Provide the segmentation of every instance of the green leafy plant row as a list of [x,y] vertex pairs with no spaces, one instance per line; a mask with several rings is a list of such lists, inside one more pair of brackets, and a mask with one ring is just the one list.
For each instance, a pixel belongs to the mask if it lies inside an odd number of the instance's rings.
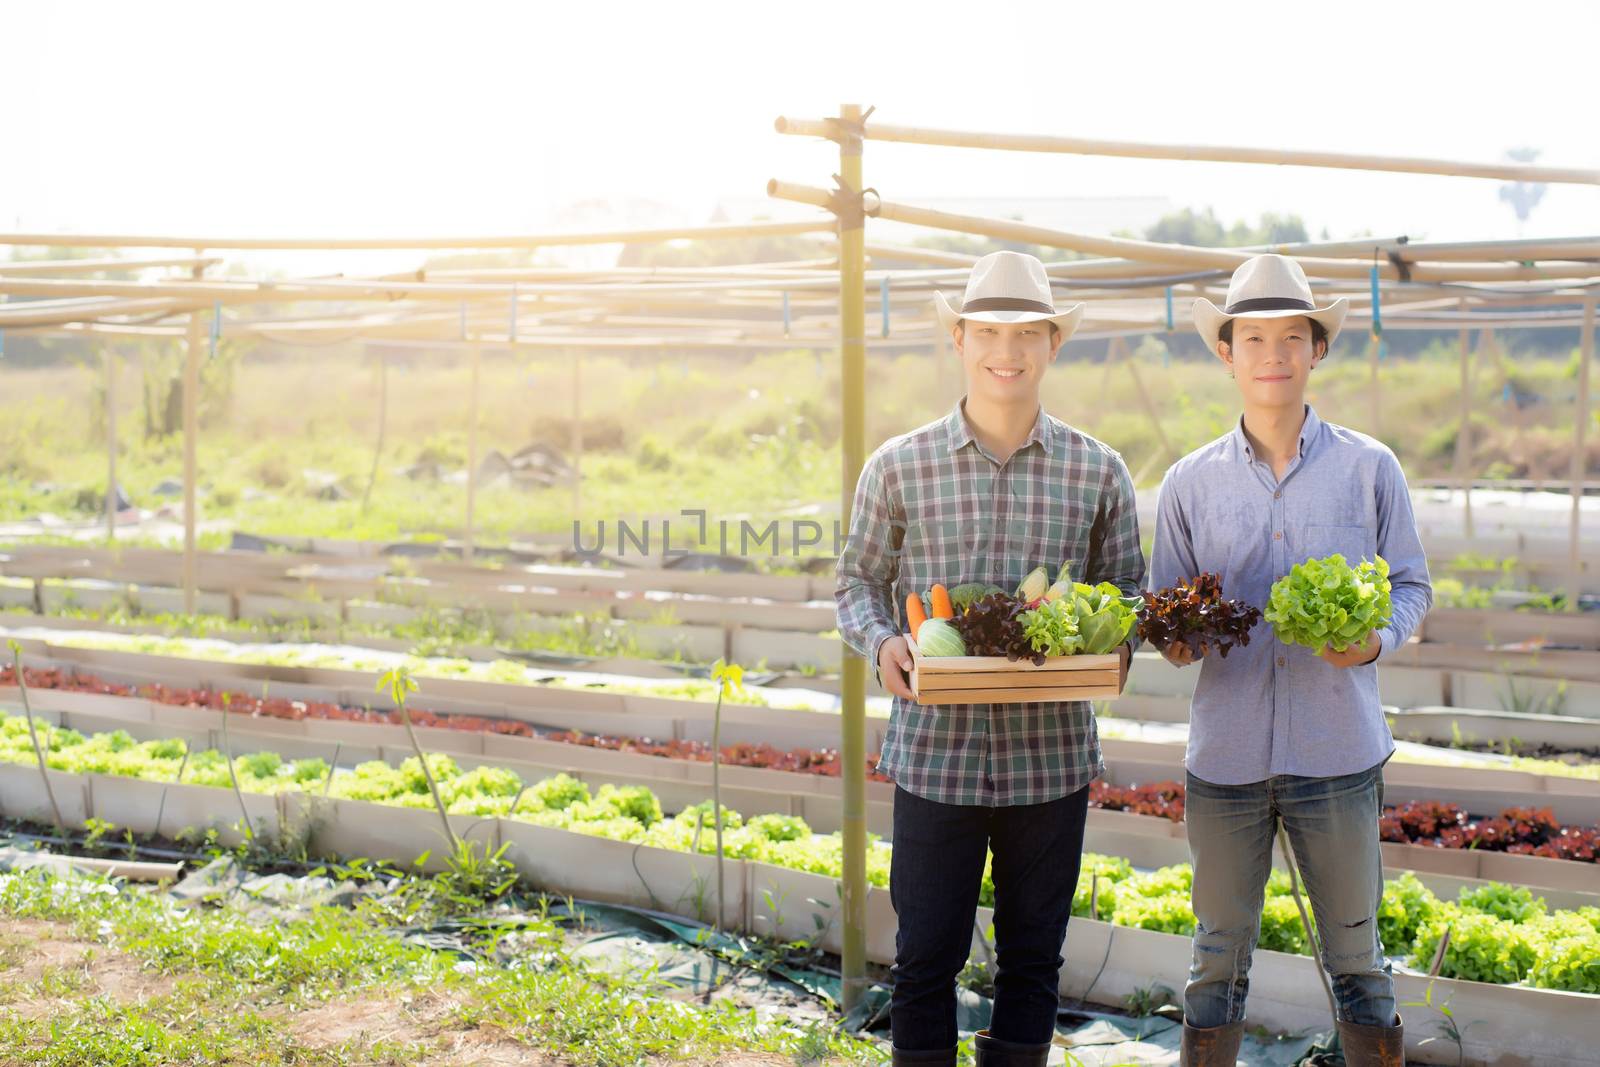
[[[1451,934],[1440,973],[1448,977],[1600,994],[1600,907],[1554,912],[1525,888],[1492,883],[1451,902],[1441,901],[1408,873],[1386,885],[1379,915],[1380,934],[1389,953],[1427,969],[1446,931]],[[322,759],[285,760],[272,751],[241,754],[230,761],[217,750],[190,751],[180,739],[137,742],[123,730],[86,736],[70,729],[38,727],[48,766],[61,771],[120,775],[154,781],[184,783],[260,793],[306,790],[336,797],[423,809],[435,806],[426,771],[415,756],[397,766],[373,761],[334,771]],[[481,767],[464,771],[446,754],[428,754],[427,768],[449,813],[514,819],[589,835],[683,852],[715,853],[714,819],[709,800],[668,817],[647,787],[603,785],[597,792],[565,773],[527,784],[509,768]],[[1073,913],[1140,928],[1190,936],[1196,923],[1189,901],[1192,872],[1186,864],[1137,873],[1126,859],[1086,853],[1074,896]],[[727,807],[722,810],[724,854],[835,878],[842,876],[842,845],[839,834],[817,834],[800,818],[772,813],[745,818]],[[1275,871],[1269,880],[1260,933],[1261,947],[1304,954],[1310,950],[1284,872]],[[35,758],[25,718],[0,716],[0,761],[29,765]],[[866,873],[872,885],[888,885],[891,845],[870,837]],[[980,900],[993,905],[993,883],[986,871]]]

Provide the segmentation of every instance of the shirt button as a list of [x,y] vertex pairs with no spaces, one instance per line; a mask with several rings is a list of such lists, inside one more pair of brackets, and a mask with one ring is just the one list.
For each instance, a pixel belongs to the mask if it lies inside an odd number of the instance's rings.
[[1282,540],[1282,536],[1283,536],[1281,531],[1275,531],[1273,536],[1274,540]]
[[1279,491],[1275,491],[1273,495],[1273,499],[1281,499],[1282,494],[1281,490]]
[[1277,666],[1282,667],[1286,665],[1286,658],[1281,656],[1277,658]]

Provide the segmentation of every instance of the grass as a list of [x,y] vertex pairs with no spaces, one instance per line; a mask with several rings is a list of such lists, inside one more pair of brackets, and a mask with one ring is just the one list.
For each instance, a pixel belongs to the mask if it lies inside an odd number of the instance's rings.
[[[792,352],[739,358],[701,357],[642,363],[592,353],[585,359],[583,501],[576,515],[570,486],[526,490],[488,485],[477,494],[475,522],[485,544],[531,533],[570,536],[576,516],[590,541],[597,522],[706,508],[713,525],[708,550],[718,550],[715,520],[765,522],[805,514],[830,525],[839,498],[838,379],[834,364]],[[424,461],[458,471],[466,462],[467,375],[450,355],[392,363],[386,445],[369,509],[360,507],[377,432],[373,369],[353,350],[294,355],[246,353],[209,399],[199,448],[203,515],[263,534],[370,539],[436,539],[461,528],[466,507],[463,485],[405,478],[398,469]],[[62,366],[10,369],[0,411],[0,522],[47,512],[87,521],[98,512],[105,484],[103,392],[99,370]],[[1565,472],[1571,421],[1571,359],[1535,355],[1477,369],[1475,470],[1507,476]],[[510,453],[536,439],[566,448],[570,440],[572,361],[562,353],[510,356],[490,352],[483,367],[480,450]],[[1452,472],[1459,373],[1453,348],[1440,344],[1417,358],[1384,363],[1382,432],[1414,477]],[[1073,357],[1052,368],[1043,389],[1045,408],[1121,450],[1142,484],[1155,485],[1169,461],[1126,370]],[[1171,448],[1183,453],[1226,431],[1238,410],[1233,385],[1214,362],[1164,360],[1160,339],[1148,338],[1139,357]],[[926,354],[876,358],[869,366],[868,444],[942,416],[960,395],[959,366],[938,367]],[[177,500],[153,495],[158,482],[181,474],[180,439],[145,436],[141,382],[126,359],[119,384],[119,480],[135,501],[150,508]],[[1367,365],[1352,341],[1317,371],[1310,398],[1325,418],[1371,432]],[[1548,400],[1519,416],[1499,399],[1502,374]],[[350,499],[318,499],[324,477],[333,479]],[[155,366],[161,351],[154,346],[138,360]]]
[[[766,1020],[723,1000],[702,1007],[664,998],[661,983],[646,974],[613,974],[590,969],[563,951],[564,936],[555,919],[534,913],[509,924],[485,923],[469,943],[470,961],[403,940],[378,908],[364,904],[353,910],[319,907],[307,915],[255,919],[230,904],[214,909],[185,908],[164,895],[126,890],[96,878],[64,880],[36,874],[0,876],[0,916],[62,924],[74,940],[136,960],[150,980],[172,979],[153,995],[129,1001],[58,986],[65,997],[48,1012],[0,1015],[0,1062],[44,1064],[391,1064],[422,1062],[451,1038],[469,1037],[541,1051],[577,1067],[628,1067],[647,1062],[697,1061],[727,1053],[824,1054],[831,1063],[879,1063],[883,1057],[870,1042]],[[429,1026],[407,1028],[408,1040],[319,1044],[296,1017],[329,1005],[362,1003],[434,1004]],[[40,989],[14,990],[10,982],[0,990],[34,997]]]

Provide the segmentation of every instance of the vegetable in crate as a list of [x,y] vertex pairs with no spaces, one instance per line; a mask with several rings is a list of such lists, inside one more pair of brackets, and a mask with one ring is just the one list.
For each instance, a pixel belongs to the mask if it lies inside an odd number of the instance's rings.
[[1072,607],[1077,617],[1078,631],[1083,640],[1082,653],[1092,655],[1109,654],[1127,639],[1144,604],[1143,596],[1124,596],[1119,588],[1109,582],[1103,582],[1096,586],[1090,586],[1084,583],[1073,583]]
[[1042,657],[1072,655],[1082,650],[1084,643],[1078,629],[1078,618],[1071,603],[1063,599],[1043,601],[1036,607],[1025,611],[1018,617],[1034,653],[1036,665],[1042,663]]
[[1273,585],[1264,616],[1284,643],[1302,645],[1319,652],[1326,646],[1338,653],[1362,644],[1373,631],[1388,626],[1391,615],[1389,568],[1382,556],[1352,566],[1338,553],[1322,559],[1312,559],[1296,565]]
[[953,618],[955,613],[949,592],[943,584],[935,584],[930,591],[931,614],[932,618],[945,619]]
[[964,656],[968,653],[962,637],[950,620],[934,618],[926,620],[921,627],[917,643],[924,656],[935,657]]
[[907,612],[907,628],[913,639],[918,637],[921,627],[927,620],[928,614],[921,598],[917,593],[908,594],[906,602]]
[[1004,656],[1013,662],[1026,657],[1037,665],[1044,663],[1044,654],[1034,652],[1018,617],[1025,611],[1016,598],[1003,592],[991,592],[974,601],[967,611],[950,621],[964,640],[968,654],[980,656]]
[[980,598],[991,593],[1003,592],[1002,587],[979,582],[969,582],[960,584],[950,589],[949,594],[955,613],[959,615],[964,613]]
[[1030,603],[1043,597],[1051,584],[1048,572],[1043,566],[1037,566],[1021,581],[1016,592],[1016,598],[1026,603]]
[[1237,600],[1222,600],[1221,578],[1215,573],[1207,572],[1146,596],[1144,612],[1139,621],[1139,636],[1162,650],[1179,640],[1198,656],[1215,649],[1224,659],[1233,645],[1249,645],[1251,628],[1262,618],[1260,609]]
[[1110,653],[1128,637],[1143,601],[1141,597],[1125,597],[1115,585],[1105,581],[1096,587],[1075,582],[1064,592],[1045,599],[1019,616],[1030,641],[1030,647],[1049,656],[1083,654],[1097,655]]

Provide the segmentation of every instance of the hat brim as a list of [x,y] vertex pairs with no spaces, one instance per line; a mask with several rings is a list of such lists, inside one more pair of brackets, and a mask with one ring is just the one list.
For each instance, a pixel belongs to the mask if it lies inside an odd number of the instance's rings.
[[1011,324],[1047,321],[1057,325],[1063,342],[1076,331],[1084,315],[1085,305],[1080,302],[1054,314],[1025,311],[984,311],[963,315],[945,299],[942,293],[935,292],[935,305],[941,327],[947,332],[963,319],[1000,324]]
[[1327,344],[1330,351],[1349,309],[1348,298],[1339,297],[1328,305],[1310,310],[1290,309],[1251,312],[1245,315],[1229,315],[1203,296],[1195,300],[1192,310],[1192,320],[1195,328],[1205,342],[1209,351],[1216,353],[1221,331],[1224,324],[1237,318],[1271,318],[1306,317],[1321,324],[1327,332]]

